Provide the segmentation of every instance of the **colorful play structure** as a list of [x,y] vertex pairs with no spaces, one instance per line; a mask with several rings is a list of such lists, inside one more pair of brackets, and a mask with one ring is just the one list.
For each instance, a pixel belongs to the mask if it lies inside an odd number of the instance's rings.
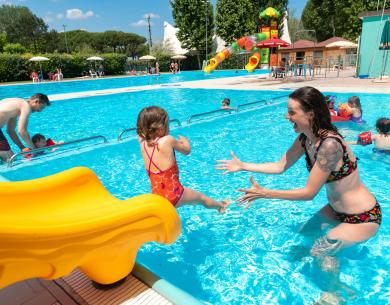
[[266,64],[272,66],[277,66],[277,54],[270,54],[270,48],[277,46],[272,43],[263,47],[259,48],[257,44],[273,39],[277,39],[279,33],[277,20],[280,16],[280,14],[276,9],[269,7],[259,14],[259,18],[263,25],[260,28],[260,32],[249,36],[245,36],[232,43],[232,45],[224,49],[214,57],[210,59],[209,64],[204,68],[204,72],[209,73],[216,69],[218,65],[233,53],[247,52],[251,54],[248,62],[245,67],[248,72],[252,72],[259,64]]
[[152,241],[168,244],[173,243],[181,232],[181,222],[175,209],[169,201],[160,196],[150,194],[137,196],[126,200],[120,200],[111,195],[104,187],[95,173],[85,167],[76,167],[63,172],[39,179],[17,182],[0,182],[1,213],[0,218],[0,288],[25,279],[34,278],[55,279],[67,275],[77,267],[91,279],[101,284],[111,284],[125,277],[132,271],[137,253],[142,244]]

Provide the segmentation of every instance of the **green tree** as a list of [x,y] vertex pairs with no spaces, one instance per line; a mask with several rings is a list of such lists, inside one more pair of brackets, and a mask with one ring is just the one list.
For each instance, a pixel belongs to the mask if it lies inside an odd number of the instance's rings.
[[20,44],[18,43],[6,43],[4,47],[4,53],[15,54],[22,54],[26,52],[26,48]]
[[[313,29],[316,31],[318,40],[321,41],[325,40],[334,36],[342,37],[350,40],[354,40],[361,34],[361,20],[359,20],[358,15],[362,12],[372,10],[376,10],[377,1],[361,0],[309,0],[304,9],[302,15],[302,22],[305,28],[309,29]],[[387,3],[385,9],[390,8],[390,2]]]
[[217,0],[216,7],[216,34],[219,36],[229,44],[243,36],[249,35],[255,33],[256,33],[256,20],[253,18],[254,14],[253,9],[253,5],[251,0],[243,0],[239,1],[233,0]]
[[170,4],[172,8],[173,17],[175,21],[176,26],[179,30],[177,34],[179,40],[184,48],[195,51],[197,56],[199,69],[201,68],[200,57],[205,58],[206,48],[206,20],[207,22],[207,53],[211,52],[212,42],[212,38],[214,31],[214,26],[213,5],[207,0],[170,0]]
[[6,34],[4,33],[0,33],[0,52],[4,51],[3,50],[4,45],[7,43]]
[[317,41],[314,33],[306,30],[303,26],[303,25],[300,19],[295,16],[295,10],[290,10],[288,17],[288,26],[290,37],[292,42],[296,42],[297,40],[304,39],[313,41]]
[[33,51],[38,52],[42,51],[42,41],[44,41],[44,37],[47,32],[48,27],[43,20],[32,13],[27,7],[7,5],[2,5],[0,8],[0,32],[5,32],[7,36],[7,40],[11,43],[19,43]]

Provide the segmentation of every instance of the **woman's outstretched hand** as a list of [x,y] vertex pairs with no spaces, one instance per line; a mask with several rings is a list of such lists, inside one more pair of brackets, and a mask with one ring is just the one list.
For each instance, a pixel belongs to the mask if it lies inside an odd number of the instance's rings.
[[245,208],[246,209],[250,207],[255,199],[261,198],[265,198],[266,196],[266,189],[262,187],[254,180],[252,176],[251,175],[250,180],[252,187],[248,189],[239,189],[237,190],[246,194],[242,196],[237,199],[238,205],[241,205],[246,203]]
[[216,161],[217,163],[215,167],[218,170],[222,170],[226,171],[221,174],[224,175],[225,175],[231,172],[235,172],[239,171],[243,169],[243,162],[238,159],[231,150],[230,153],[233,159],[229,160],[218,160]]

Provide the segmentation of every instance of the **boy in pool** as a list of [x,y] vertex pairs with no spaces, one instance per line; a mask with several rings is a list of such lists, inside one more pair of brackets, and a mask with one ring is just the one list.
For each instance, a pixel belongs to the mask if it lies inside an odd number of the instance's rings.
[[358,140],[356,141],[348,142],[351,144],[355,144],[366,145],[374,143],[375,147],[374,150],[378,152],[382,152],[390,155],[390,119],[385,117],[381,117],[376,122],[376,129],[379,134],[373,134],[368,131],[363,133],[359,135]]
[[[35,134],[32,138],[32,141],[35,149],[52,146],[57,144],[61,144],[65,142],[64,141],[54,142],[52,139],[48,138],[47,138],[41,134],[37,133],[39,134]],[[40,155],[44,154],[44,151],[40,151],[33,154],[27,154],[23,156],[26,158],[31,158],[31,157]],[[31,149],[27,148],[26,148],[22,150],[24,151],[28,151]],[[55,149],[51,150],[54,151]]]
[[221,109],[234,109],[230,107],[230,99],[228,98],[224,98],[221,103],[222,105],[221,104]]
[[155,106],[143,108],[137,117],[137,133],[139,137],[140,148],[151,184],[152,193],[165,197],[177,208],[185,204],[194,204],[199,202],[205,207],[211,209],[216,209],[223,214],[230,203],[230,200],[216,201],[197,191],[183,187],[179,180],[179,170],[176,161],[175,150],[185,155],[189,154],[191,150],[190,144],[187,138],[180,136],[178,140],[169,134],[169,120],[167,112],[162,108]]

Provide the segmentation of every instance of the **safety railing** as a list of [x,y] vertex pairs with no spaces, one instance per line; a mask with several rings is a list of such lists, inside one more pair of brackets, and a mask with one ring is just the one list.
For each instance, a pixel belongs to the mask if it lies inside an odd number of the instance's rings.
[[248,109],[254,108],[259,105],[271,105],[275,100],[288,97],[290,95],[283,95],[275,97],[268,99],[260,100],[258,101],[241,104],[240,103],[237,107],[237,111],[240,111],[240,109],[245,108],[250,108]]
[[98,136],[93,136],[75,140],[65,142],[45,147],[20,152],[15,154],[7,161],[8,165],[8,166],[12,166],[13,163],[16,158],[22,155],[33,155],[40,152],[47,150],[70,145],[88,141],[96,139],[101,139],[106,143],[108,142],[107,138],[101,135],[96,135]]
[[187,119],[187,122],[188,124],[192,122],[194,118],[197,118],[207,116],[214,114],[223,113],[227,113],[227,111],[230,115],[233,112],[237,112],[237,108],[230,108],[226,109],[219,109],[211,111],[201,113],[192,115]]
[[[136,129],[136,127],[131,127],[133,128],[128,128],[121,131],[117,138],[117,141],[121,141],[123,139],[123,135],[126,133],[133,131],[137,130]],[[168,122],[171,123],[169,124],[176,123],[179,128],[181,126],[181,122],[177,119],[172,119]]]

